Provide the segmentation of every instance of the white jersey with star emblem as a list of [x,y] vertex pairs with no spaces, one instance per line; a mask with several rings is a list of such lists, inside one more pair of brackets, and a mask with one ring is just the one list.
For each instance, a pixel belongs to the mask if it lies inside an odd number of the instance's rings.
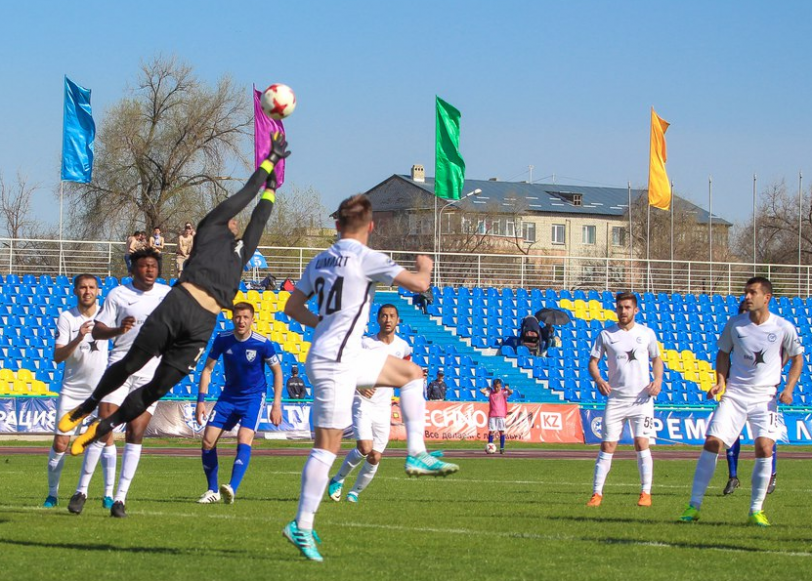
[[342,239],[310,261],[296,287],[308,297],[317,296],[320,321],[314,332],[310,353],[338,362],[349,361],[361,350],[361,339],[368,317],[369,309],[374,297],[376,283],[391,285],[393,280],[404,269],[384,254],[373,250],[353,239]]
[[750,319],[749,312],[731,318],[726,325],[717,343],[719,350],[730,354],[731,363],[728,386],[734,390],[755,395],[774,395],[780,382],[784,355],[791,358],[804,351],[794,326],[783,318],[773,314],[761,325],[756,324]]
[[[72,397],[85,399],[94,390],[106,368],[108,357],[108,341],[95,341],[89,332],[74,351],[65,361],[62,383],[61,394]],[[77,307],[61,312],[58,319],[55,346],[65,346],[77,337],[81,325],[93,319],[82,315]]]
[[[370,350],[382,349],[386,351],[388,355],[401,359],[410,360],[412,352],[411,346],[404,340],[398,336],[394,336],[392,343],[388,344],[381,341],[376,334],[375,336],[364,336],[362,339],[362,348]],[[379,403],[390,404],[394,393],[394,389],[390,387],[380,387],[375,389],[374,394],[371,398],[365,398],[356,392],[356,397],[365,399],[377,404]]]
[[589,356],[599,359],[606,353],[608,368],[608,382],[612,389],[610,397],[637,397],[642,389],[651,383],[650,360],[660,356],[659,346],[654,331],[644,325],[635,323],[633,327],[626,332],[615,324],[600,332]]
[[[155,283],[150,291],[139,291],[131,283],[116,287],[109,292],[104,302],[101,312],[97,315],[96,320],[111,328],[119,327],[123,319],[130,316],[135,318],[135,324],[128,332],[113,339],[109,357],[109,365],[123,358],[128,352],[146,319],[172,289],[167,285]],[[157,368],[161,358],[152,358],[148,363],[133,375],[133,377],[151,377]]]

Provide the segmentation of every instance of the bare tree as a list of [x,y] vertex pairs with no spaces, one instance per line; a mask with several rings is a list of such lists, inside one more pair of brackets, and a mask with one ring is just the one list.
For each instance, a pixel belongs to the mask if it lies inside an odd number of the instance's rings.
[[26,177],[19,173],[15,184],[8,184],[0,172],[0,222],[7,237],[16,239],[26,237],[31,234],[31,230],[37,223],[30,218],[32,194],[37,187],[28,184]]
[[93,182],[89,184],[70,186],[75,198],[71,215],[74,232],[84,237],[93,235],[122,236],[137,226],[150,229],[156,226],[168,231],[175,230],[183,220],[201,217],[209,206],[228,195],[222,176],[227,159],[240,158],[239,144],[252,121],[248,111],[248,100],[228,77],[221,78],[213,88],[199,81],[190,67],[172,58],[158,57],[143,65],[131,93],[111,108],[97,135]]
[[327,216],[327,211],[323,205],[320,193],[311,187],[303,189],[294,185],[287,187],[284,192],[277,195],[275,206],[262,240],[262,244],[272,246],[308,246],[314,241],[314,233],[321,229]]

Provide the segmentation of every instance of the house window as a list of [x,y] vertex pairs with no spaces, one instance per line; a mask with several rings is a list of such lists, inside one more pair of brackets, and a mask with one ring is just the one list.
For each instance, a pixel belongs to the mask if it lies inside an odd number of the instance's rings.
[[408,227],[410,235],[416,235],[418,226],[417,227],[418,222],[416,214],[408,214]]
[[596,245],[596,226],[592,225],[587,225],[583,226],[582,233],[582,243],[586,245]]
[[515,237],[516,233],[515,222],[511,220],[506,220],[505,227],[505,235],[509,237]]
[[487,233],[487,224],[485,220],[484,219],[480,219],[479,221],[478,219],[477,230],[477,234],[482,235],[488,234]]
[[423,216],[420,222],[421,234],[425,235],[428,234],[433,234],[433,219],[428,217]]
[[612,246],[625,246],[625,228],[621,227],[612,227]]
[[533,243],[536,242],[536,223],[523,223],[522,226],[523,234],[523,238],[525,242]]
[[553,279],[554,283],[559,284],[563,284],[565,280],[565,264],[553,264]]
[[563,224],[552,224],[552,244],[560,244],[562,245],[566,243],[566,226]]
[[502,221],[498,219],[491,220],[490,226],[489,233],[495,236],[499,236],[503,235],[502,226]]

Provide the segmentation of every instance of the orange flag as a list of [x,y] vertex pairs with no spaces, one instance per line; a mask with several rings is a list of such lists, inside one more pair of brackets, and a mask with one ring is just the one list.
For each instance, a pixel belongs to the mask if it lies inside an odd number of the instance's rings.
[[650,157],[648,187],[649,205],[665,210],[670,209],[671,199],[671,189],[665,166],[667,160],[665,134],[670,124],[658,116],[652,107],[651,116]]

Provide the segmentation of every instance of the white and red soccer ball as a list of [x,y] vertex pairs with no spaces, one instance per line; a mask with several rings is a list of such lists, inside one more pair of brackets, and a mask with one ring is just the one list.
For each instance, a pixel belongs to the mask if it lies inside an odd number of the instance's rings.
[[494,443],[490,442],[492,443],[487,443],[485,447],[485,452],[488,454],[495,454],[497,450],[497,446]]
[[261,99],[261,106],[266,115],[272,119],[277,120],[283,119],[290,115],[294,110],[296,106],[296,98],[294,93],[289,86],[277,83],[269,86],[263,93]]

